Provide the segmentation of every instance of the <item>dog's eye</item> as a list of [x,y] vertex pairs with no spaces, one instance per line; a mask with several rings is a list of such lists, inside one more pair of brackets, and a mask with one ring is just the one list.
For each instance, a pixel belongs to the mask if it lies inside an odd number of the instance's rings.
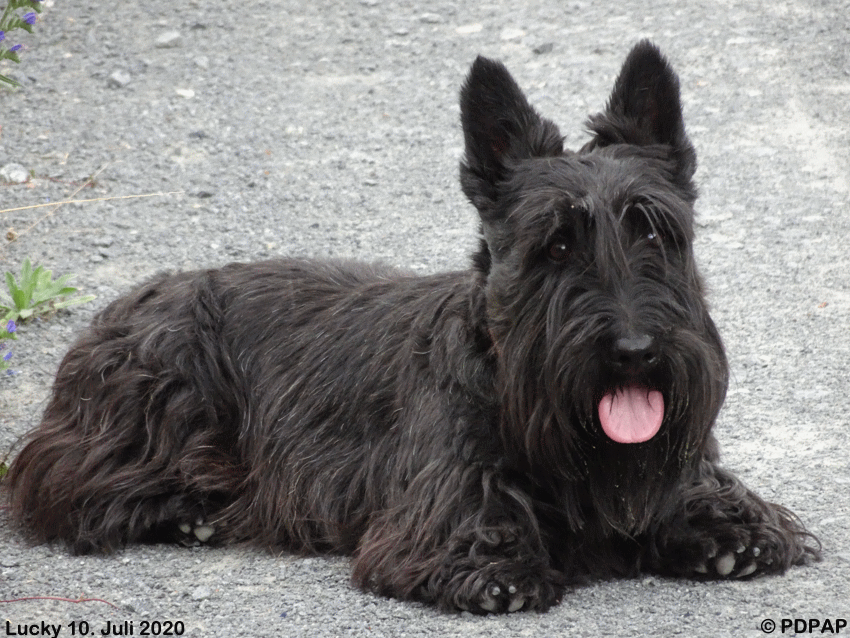
[[663,232],[659,229],[660,217],[648,203],[638,201],[627,206],[624,210],[622,216],[623,222],[630,230],[631,237],[654,248],[661,248],[664,244],[666,239]]
[[566,241],[562,239],[556,239],[550,243],[548,249],[548,256],[550,260],[556,263],[562,263],[569,259],[571,253],[570,248]]
[[663,242],[663,236],[659,233],[655,231],[649,231],[645,236],[645,240],[652,246],[656,247],[660,247]]

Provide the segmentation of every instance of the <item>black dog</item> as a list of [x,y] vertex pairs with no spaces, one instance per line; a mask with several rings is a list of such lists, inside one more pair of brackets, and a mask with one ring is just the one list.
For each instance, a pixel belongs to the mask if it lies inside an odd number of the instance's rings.
[[359,587],[386,595],[481,613],[547,608],[560,599],[568,583],[644,571],[701,578],[736,578],[783,570],[818,556],[817,540],[783,507],[765,503],[720,466],[711,429],[726,393],[728,369],[720,339],[707,310],[692,250],[695,154],[683,127],[677,77],[654,45],[643,41],[627,58],[605,111],[588,120],[593,139],[578,152],[566,151],[556,125],[537,115],[503,65],[483,58],[476,59],[460,96],[466,153],[461,169],[462,188],[479,212],[483,238],[470,270],[426,277],[365,265],[285,260],[158,277],[108,306],[62,361],[44,419],[10,469],[12,514],[41,541],[62,540],[75,552],[112,551],[127,542],[187,538],[314,552],[353,552],[353,580]]

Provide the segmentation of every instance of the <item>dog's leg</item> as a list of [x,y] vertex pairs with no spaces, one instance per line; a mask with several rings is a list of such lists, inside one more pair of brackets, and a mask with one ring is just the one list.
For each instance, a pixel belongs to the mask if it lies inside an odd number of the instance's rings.
[[794,514],[784,507],[766,502],[750,490],[736,477],[708,460],[703,460],[695,477],[682,487],[681,496],[675,514],[650,535],[644,566],[666,575],[702,578],[741,578],[770,573],[782,573],[792,566],[819,559],[819,542],[803,526]]
[[558,601],[563,593],[562,575],[551,568],[548,551],[527,495],[495,472],[471,467],[430,467],[407,490],[404,504],[387,510],[375,519],[361,542],[354,563],[353,581],[361,587],[382,595],[433,603],[443,609],[469,611],[477,614],[514,612],[523,609],[545,610]]

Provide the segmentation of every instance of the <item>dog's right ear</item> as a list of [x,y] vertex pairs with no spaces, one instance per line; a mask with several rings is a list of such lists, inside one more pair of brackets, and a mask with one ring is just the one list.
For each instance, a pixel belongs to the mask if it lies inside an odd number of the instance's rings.
[[479,56],[474,62],[461,92],[460,102],[462,126],[465,140],[465,156],[461,164],[461,184],[464,192],[486,221],[491,220],[498,197],[498,185],[510,176],[513,163],[533,157],[558,156],[563,153],[563,138],[554,124],[538,115],[506,68],[499,62]]

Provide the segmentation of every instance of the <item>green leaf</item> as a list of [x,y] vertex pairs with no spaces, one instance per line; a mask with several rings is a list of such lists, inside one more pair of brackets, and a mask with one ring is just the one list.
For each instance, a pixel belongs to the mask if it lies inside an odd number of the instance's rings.
[[21,279],[22,283],[29,280],[32,276],[32,268],[30,260],[27,258],[25,258],[22,264],[21,273]]
[[12,79],[2,75],[0,75],[0,82],[4,82],[14,87],[21,87],[20,83]]
[[37,287],[40,273],[42,269],[40,265],[34,272],[28,259],[25,259],[22,268],[20,285],[26,296],[26,303],[29,303]]
[[16,282],[14,277],[11,272],[6,271],[5,275],[6,279],[7,287],[10,292],[10,294],[14,294],[14,292],[17,288]]
[[6,28],[7,31],[11,31],[15,29],[20,28],[25,23],[18,14],[13,14],[8,17]]
[[15,305],[19,310],[25,308],[29,303],[30,297],[26,295],[25,291],[19,288],[15,288],[14,290],[9,289],[12,294],[12,298]]
[[86,296],[80,297],[64,301],[58,302],[53,304],[53,308],[58,309],[62,309],[71,306],[89,302],[97,298],[95,295],[90,295]]
[[59,286],[63,286],[74,276],[70,274],[68,274],[61,276],[54,281],[55,285]]
[[65,285],[72,276],[71,274],[60,276],[56,281],[50,282],[50,289],[54,291],[54,296],[61,296],[69,294],[76,291],[76,288]]

